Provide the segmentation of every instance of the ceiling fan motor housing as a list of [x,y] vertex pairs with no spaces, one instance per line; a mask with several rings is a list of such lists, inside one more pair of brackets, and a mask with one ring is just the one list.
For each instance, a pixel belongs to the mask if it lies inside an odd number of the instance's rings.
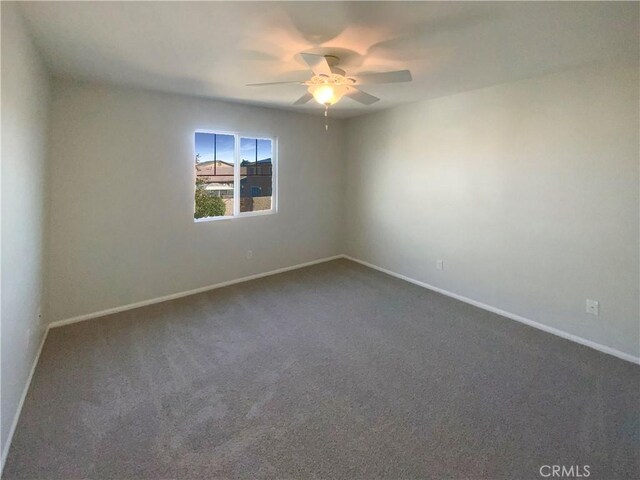
[[340,60],[339,57],[332,55],[326,55],[324,56],[329,67],[332,73],[335,75],[345,76],[345,71],[342,69],[337,67],[338,64]]

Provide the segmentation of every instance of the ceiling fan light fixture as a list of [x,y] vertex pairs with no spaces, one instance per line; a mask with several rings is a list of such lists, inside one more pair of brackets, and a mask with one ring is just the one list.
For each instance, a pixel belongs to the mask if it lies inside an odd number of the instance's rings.
[[324,83],[309,86],[308,90],[313,96],[316,101],[322,105],[329,106],[336,104],[347,92],[347,87],[343,85]]

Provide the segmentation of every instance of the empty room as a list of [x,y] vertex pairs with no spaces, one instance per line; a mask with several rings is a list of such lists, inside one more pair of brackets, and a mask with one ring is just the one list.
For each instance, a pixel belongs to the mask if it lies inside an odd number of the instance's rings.
[[640,479],[640,2],[25,2],[1,1],[1,21],[1,411],[1,479],[390,479]]

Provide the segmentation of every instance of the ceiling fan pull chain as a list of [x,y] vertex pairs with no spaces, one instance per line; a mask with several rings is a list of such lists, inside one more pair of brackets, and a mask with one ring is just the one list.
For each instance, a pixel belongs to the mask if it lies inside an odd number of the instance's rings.
[[325,105],[325,110],[324,114],[325,120],[325,130],[328,131],[328,105]]

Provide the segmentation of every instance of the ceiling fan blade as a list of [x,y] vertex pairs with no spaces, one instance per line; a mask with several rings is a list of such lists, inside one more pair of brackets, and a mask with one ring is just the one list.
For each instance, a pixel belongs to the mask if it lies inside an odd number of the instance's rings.
[[380,100],[380,99],[374,96],[360,90],[354,87],[349,87],[348,92],[347,90],[346,96],[347,96],[358,102],[366,105],[370,105]]
[[398,71],[374,73],[365,73],[358,75],[354,75],[352,78],[356,79],[356,84],[382,84],[387,83],[408,82],[412,81],[412,76],[410,70],[402,70]]
[[330,76],[332,73],[331,68],[326,58],[322,55],[303,53],[299,54],[312,71],[317,75],[325,75]]
[[312,94],[307,92],[307,93],[294,102],[294,105],[300,105],[305,104],[310,101],[313,97],[313,95]]
[[246,84],[246,86],[252,86],[250,87],[261,86],[267,86],[285,84],[302,84],[305,82],[301,81],[284,81],[282,82],[274,82],[262,83]]

